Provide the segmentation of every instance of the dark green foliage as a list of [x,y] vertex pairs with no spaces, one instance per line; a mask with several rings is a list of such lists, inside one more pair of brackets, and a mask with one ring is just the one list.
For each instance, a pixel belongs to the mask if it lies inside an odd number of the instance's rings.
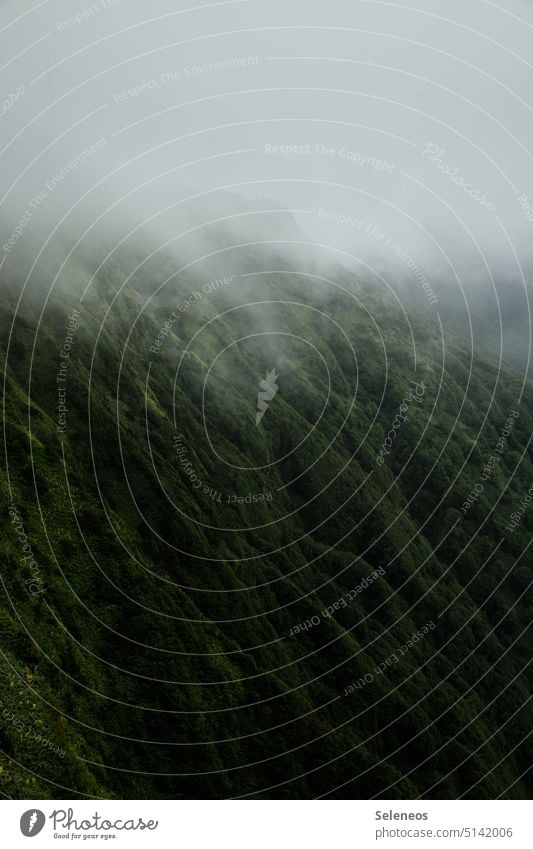
[[[0,722],[0,789],[13,797],[217,798],[230,796],[400,798],[527,797],[528,735],[532,723],[527,684],[530,554],[533,507],[511,535],[504,526],[533,479],[530,447],[532,388],[527,384],[512,435],[480,498],[463,513],[462,506],[480,476],[522,391],[519,378],[476,356],[471,368],[466,344],[450,335],[442,367],[442,343],[430,322],[410,316],[416,343],[417,369],[407,328],[396,308],[339,268],[337,278],[364,301],[368,313],[338,294],[333,298],[299,275],[271,275],[259,295],[273,301],[298,301],[325,314],[284,302],[218,315],[236,304],[260,299],[251,282],[204,298],[179,316],[156,356],[149,350],[173,308],[200,284],[197,278],[179,278],[145,309],[149,278],[121,291],[107,317],[105,312],[125,275],[117,262],[102,272],[86,299],[68,367],[66,432],[57,433],[57,375],[67,319],[83,286],[76,277],[70,289],[52,298],[36,333],[38,307],[25,305],[15,323],[6,370],[6,468],[1,479],[4,517],[0,540],[3,570],[0,635],[3,650]],[[18,508],[47,592],[32,598],[23,582],[32,574],[21,563],[21,547],[7,513],[9,503]],[[412,380],[426,385],[422,402],[413,401],[382,467],[375,461]],[[258,381],[275,366],[281,387],[260,428],[254,425]],[[66,752],[64,758],[30,741],[1,715],[5,707]],[[194,489],[180,464],[173,440],[179,433],[198,478],[222,498]],[[429,621],[437,625],[381,676],[374,671]],[[214,361],[234,339],[265,331],[297,333],[321,354],[281,336],[257,336]],[[329,618],[322,613],[378,569],[385,571]],[[226,494],[275,493],[271,501],[227,504]],[[13,306],[8,297],[0,312],[4,361]],[[205,331],[177,366],[193,334],[214,317],[212,332]],[[291,628],[318,615],[320,623],[291,637]],[[374,680],[345,696],[345,688],[367,675]],[[317,428],[328,386],[325,361],[330,371],[331,397]],[[387,342],[385,354],[371,312]],[[252,255],[242,267],[261,267]],[[355,368],[347,339],[355,346]]]

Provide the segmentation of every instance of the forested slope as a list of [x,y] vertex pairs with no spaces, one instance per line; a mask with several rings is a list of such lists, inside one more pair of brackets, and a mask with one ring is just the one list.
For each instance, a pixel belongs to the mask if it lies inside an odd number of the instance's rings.
[[[15,286],[4,271],[5,298],[0,309],[6,423],[1,545],[3,590],[0,611],[3,678],[0,718],[0,790],[13,797],[219,798],[231,796],[396,798],[527,797],[532,715],[529,699],[531,540],[533,509],[519,506],[532,483],[532,387],[446,330],[437,321],[406,313],[400,303],[339,267],[304,273],[275,247],[255,245],[245,252],[221,251],[211,262],[179,272],[171,256],[157,256],[133,273],[121,256],[108,259],[92,280],[87,256],[71,261],[47,302],[45,286],[16,306]],[[273,369],[271,399],[259,424],[256,419],[259,384]]]

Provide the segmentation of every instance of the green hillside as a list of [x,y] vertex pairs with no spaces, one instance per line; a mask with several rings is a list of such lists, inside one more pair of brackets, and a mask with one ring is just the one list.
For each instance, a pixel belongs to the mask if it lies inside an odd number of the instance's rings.
[[[424,319],[342,267],[292,261],[272,245],[213,251],[216,255],[182,271],[174,256],[158,254],[135,270],[146,250],[139,244],[99,265],[95,255],[74,253],[50,295],[37,270],[18,308],[19,283],[3,270],[0,338],[5,390],[5,463],[0,477],[3,507],[0,636],[4,685],[0,699],[0,791],[13,798],[317,798],[497,798],[528,798],[533,716],[530,699],[531,543],[533,511],[525,497],[532,482],[533,387],[445,329],[435,315]],[[259,384],[271,372],[264,415],[256,425]]]

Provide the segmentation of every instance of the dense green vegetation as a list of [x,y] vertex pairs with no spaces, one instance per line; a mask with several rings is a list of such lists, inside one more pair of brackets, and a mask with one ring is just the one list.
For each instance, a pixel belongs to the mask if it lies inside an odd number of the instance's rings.
[[[313,797],[456,798],[527,798],[532,719],[527,670],[531,655],[531,507],[512,531],[505,529],[532,482],[533,387],[445,330],[442,337],[436,317],[420,318],[341,268],[315,270],[338,285],[297,272],[281,253],[257,246],[246,253],[230,251],[180,273],[172,256],[155,257],[126,279],[138,260],[134,250],[115,255],[100,268],[80,306],[80,297],[97,264],[87,256],[74,254],[45,304],[47,286],[36,287],[15,310],[19,287],[4,270],[0,326],[5,393],[5,468],[0,477],[4,517],[0,538],[3,589],[0,610],[3,682],[0,715],[0,791],[16,798],[114,797],[123,798]],[[279,388],[259,426],[254,423],[259,380],[275,367]],[[513,410],[519,412],[482,488],[478,485]],[[15,507],[39,572],[29,566],[8,507]],[[381,463],[376,460],[401,409],[404,416]],[[79,310],[79,327],[66,328],[74,309]],[[51,745],[36,742],[29,730],[37,728]],[[409,639],[430,622],[432,626],[409,646]],[[70,334],[69,360],[60,354]],[[470,507],[462,508],[473,489],[477,494]],[[67,410],[60,418],[58,388]]]

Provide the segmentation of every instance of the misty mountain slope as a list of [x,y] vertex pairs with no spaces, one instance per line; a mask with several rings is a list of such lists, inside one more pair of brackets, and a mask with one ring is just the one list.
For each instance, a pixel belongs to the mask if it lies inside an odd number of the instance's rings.
[[[472,361],[467,343],[430,321],[404,312],[398,302],[338,266],[301,265],[273,246],[253,245],[166,279],[179,266],[171,255],[159,256],[121,288],[129,272],[117,258],[102,267],[80,305],[79,296],[95,271],[85,258],[74,260],[71,283],[49,299],[39,326],[40,298],[22,305],[8,347],[1,345],[6,392],[5,467],[1,480],[4,503],[19,512],[2,527],[3,591],[0,617],[6,686],[2,709],[17,715],[25,730],[5,718],[0,727],[2,792],[23,797],[217,798],[230,796],[387,798],[528,797],[531,715],[528,678],[531,560],[529,553],[533,513],[525,511],[513,531],[505,530],[532,480],[532,386],[477,354]],[[517,412],[501,453],[478,491],[485,468],[513,411]],[[66,753],[62,757],[24,732],[34,727]],[[23,527],[39,574],[26,562],[16,527]],[[7,340],[13,305],[0,307],[1,339]],[[266,412],[256,425],[258,392],[267,392]]]

